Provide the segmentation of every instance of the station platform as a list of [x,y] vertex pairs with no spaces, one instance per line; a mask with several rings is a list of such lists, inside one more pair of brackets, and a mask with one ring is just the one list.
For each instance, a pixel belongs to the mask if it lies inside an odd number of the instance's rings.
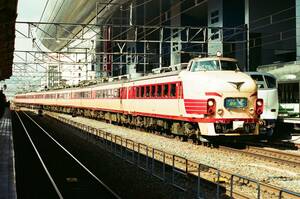
[[13,140],[12,133],[11,115],[9,109],[6,109],[3,116],[0,119],[0,199],[13,199],[17,198],[16,189],[15,173],[14,156]]

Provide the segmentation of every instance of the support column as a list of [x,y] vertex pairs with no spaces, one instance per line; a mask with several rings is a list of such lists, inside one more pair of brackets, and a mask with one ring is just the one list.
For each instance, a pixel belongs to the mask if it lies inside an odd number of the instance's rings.
[[246,61],[245,68],[246,66],[246,71],[249,71],[250,65],[250,47],[249,49],[250,45],[249,41],[250,39],[250,34],[249,19],[250,21],[249,16],[249,0],[245,0],[245,7],[244,5],[245,11],[245,20],[246,36],[246,53],[245,57],[246,55],[245,63]]
[[[182,49],[181,40],[181,32],[175,29],[172,29],[171,32],[171,42],[170,51],[171,49],[170,65],[173,65],[181,63],[181,53],[180,53]],[[180,1],[178,0],[174,0],[172,1],[171,14],[171,26],[181,26],[181,14],[179,14],[181,10],[181,4],[177,3]]]
[[295,0],[295,7],[296,11],[295,9],[296,17],[296,60],[299,61],[300,59],[300,0]]
[[223,41],[222,43],[223,37],[223,33],[221,29],[218,29],[223,27],[223,0],[209,0],[208,3],[208,27],[216,27],[216,29],[210,28],[208,30],[208,55],[215,55],[219,50],[223,55]]

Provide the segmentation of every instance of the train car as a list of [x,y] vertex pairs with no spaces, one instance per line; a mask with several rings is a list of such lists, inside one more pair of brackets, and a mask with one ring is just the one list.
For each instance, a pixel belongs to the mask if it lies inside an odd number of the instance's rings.
[[273,134],[278,117],[279,106],[278,93],[278,87],[276,79],[276,77],[271,74],[263,72],[246,72],[256,81],[258,88],[258,97],[264,100],[264,110],[260,117],[263,120],[264,124],[260,129],[260,133],[263,135],[272,136]]
[[166,131],[186,138],[205,139],[210,139],[221,136],[237,137],[240,136],[251,136],[259,134],[259,117],[263,112],[263,100],[257,97],[257,87],[255,81],[248,75],[240,71],[237,64],[237,60],[229,58],[221,57],[193,58],[188,64],[186,70],[168,72],[154,75],[150,75],[134,79],[117,82],[109,82],[98,85],[81,88],[73,88],[17,95],[14,100],[14,103],[20,106],[34,106],[37,108],[67,113],[105,120],[127,126],[136,126],[151,130],[160,131]]

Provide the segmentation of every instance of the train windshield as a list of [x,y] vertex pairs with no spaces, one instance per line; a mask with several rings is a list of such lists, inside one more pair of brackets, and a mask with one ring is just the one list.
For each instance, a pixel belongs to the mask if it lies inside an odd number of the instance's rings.
[[276,88],[276,79],[270,76],[265,76],[265,78],[268,88]]
[[268,75],[260,74],[250,74],[250,76],[251,76],[253,80],[255,80],[257,84],[259,89],[272,89],[277,88],[277,83],[276,78],[273,77]]
[[239,69],[236,62],[228,61],[220,60],[222,61],[216,60],[210,60],[206,61],[193,61],[192,65],[191,66],[191,70],[192,72],[203,71],[211,71],[228,70],[239,70]]
[[222,60],[220,61],[222,69],[223,70],[240,70],[236,62],[230,61],[226,61]]

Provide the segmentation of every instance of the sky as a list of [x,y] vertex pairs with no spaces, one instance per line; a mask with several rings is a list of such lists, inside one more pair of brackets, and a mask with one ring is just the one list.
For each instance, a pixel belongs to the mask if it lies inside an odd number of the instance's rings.
[[[18,2],[17,17],[17,21],[24,22],[39,22],[43,11],[46,4],[47,0],[19,0]],[[31,50],[32,42],[27,40],[22,37],[17,33],[16,36],[15,45],[15,49],[18,50]],[[21,32],[25,34],[27,34],[28,30],[28,26],[24,25],[16,24],[16,30]]]
[[17,21],[39,21],[43,11],[45,5],[47,0],[18,0],[18,11]]

